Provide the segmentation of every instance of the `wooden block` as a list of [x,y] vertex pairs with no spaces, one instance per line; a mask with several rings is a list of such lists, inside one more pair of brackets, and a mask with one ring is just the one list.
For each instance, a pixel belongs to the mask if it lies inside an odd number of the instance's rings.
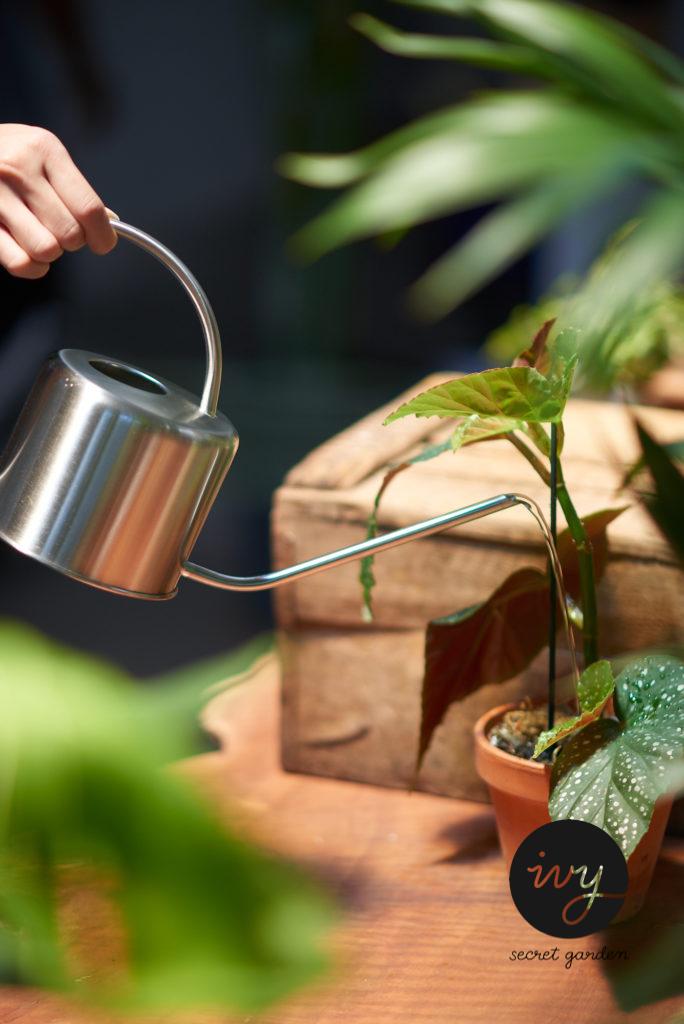
[[[362,621],[358,563],[349,563],[276,591],[277,616],[286,660],[283,688],[283,748],[285,765],[291,769],[391,785],[405,785],[410,782],[417,739],[425,625],[429,620],[481,601],[511,572],[523,565],[545,566],[545,557],[540,529],[526,510],[517,508],[379,555],[375,562],[374,623],[370,627]],[[281,567],[362,540],[369,511],[386,469],[447,436],[454,424],[411,418],[383,428],[382,421],[400,402],[448,376],[435,374],[320,447],[290,472],[274,498],[272,530],[275,567]],[[609,529],[612,559],[599,591],[602,653],[612,654],[683,641],[684,605],[681,570],[646,512],[632,506]],[[379,515],[380,530],[402,526],[504,492],[520,492],[548,507],[548,490],[525,460],[504,440],[475,445],[414,466],[396,477],[384,496]],[[568,404],[563,462],[566,479],[580,514],[629,503],[631,497],[619,491],[625,469],[638,455],[632,414],[618,404],[573,400]],[[469,733],[480,709],[542,691],[543,656],[538,669],[501,687],[489,687],[452,710],[436,737],[419,784],[432,792],[481,798],[484,793],[472,770]],[[684,437],[684,412],[638,407],[636,414],[662,441]]]
[[311,629],[283,634],[280,647],[283,663],[282,738],[283,766],[289,770],[486,801],[486,789],[474,770],[471,723],[486,710],[498,703],[542,695],[545,677],[543,657],[522,677],[499,686],[486,686],[450,710],[431,747],[419,776],[415,779],[415,761],[418,737],[424,630],[360,631]]

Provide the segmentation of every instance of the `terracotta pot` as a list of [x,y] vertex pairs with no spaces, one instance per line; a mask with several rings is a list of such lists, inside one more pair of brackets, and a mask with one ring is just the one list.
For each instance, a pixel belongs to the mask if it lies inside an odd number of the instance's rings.
[[[519,845],[533,830],[550,821],[548,806],[551,770],[548,764],[516,757],[492,745],[487,738],[493,726],[506,712],[515,708],[515,704],[507,704],[490,710],[477,721],[474,728],[475,742],[475,761],[478,772],[488,786],[495,813],[500,844],[508,869]],[[672,803],[672,798],[663,798],[657,802],[649,829],[628,861],[628,893],[622,908],[615,921],[625,920],[638,912],[646,897],[659,852]]]

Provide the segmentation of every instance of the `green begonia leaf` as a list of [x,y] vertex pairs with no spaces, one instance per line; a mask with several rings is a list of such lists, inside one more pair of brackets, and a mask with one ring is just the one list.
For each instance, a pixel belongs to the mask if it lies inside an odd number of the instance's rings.
[[523,421],[504,417],[495,417],[489,418],[473,413],[459,423],[452,434],[450,440],[450,445],[453,451],[470,444],[499,437],[509,432],[523,427]]
[[577,689],[577,694],[580,710],[579,715],[559,723],[551,729],[541,733],[535,747],[533,757],[537,758],[541,753],[558,742],[579,731],[598,719],[613,692],[615,683],[610,663],[604,659],[589,666],[582,674]]
[[421,417],[459,418],[473,414],[489,419],[496,417],[536,423],[560,421],[568,396],[572,379],[573,363],[561,377],[547,378],[533,368],[521,366],[491,369],[461,377],[433,387],[404,404],[387,418],[388,423],[411,414]]

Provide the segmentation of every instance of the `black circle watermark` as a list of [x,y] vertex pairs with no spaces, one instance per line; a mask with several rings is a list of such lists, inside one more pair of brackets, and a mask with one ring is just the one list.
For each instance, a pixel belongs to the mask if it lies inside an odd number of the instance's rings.
[[520,914],[536,929],[554,937],[569,938],[589,935],[607,926],[619,911],[626,895],[628,874],[625,858],[617,843],[602,829],[586,822],[568,819],[548,823],[535,830],[518,847],[511,866],[509,878],[512,898]]

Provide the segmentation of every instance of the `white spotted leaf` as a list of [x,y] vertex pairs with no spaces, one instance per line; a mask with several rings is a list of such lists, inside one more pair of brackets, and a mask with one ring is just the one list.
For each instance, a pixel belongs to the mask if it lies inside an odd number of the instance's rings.
[[554,765],[549,809],[552,820],[570,818],[587,821],[601,827],[615,839],[626,857],[630,856],[649,827],[656,800],[672,789],[673,768],[684,759],[684,664],[676,658],[662,655],[650,655],[635,661],[617,677],[615,692],[616,719],[598,719],[565,743]]

